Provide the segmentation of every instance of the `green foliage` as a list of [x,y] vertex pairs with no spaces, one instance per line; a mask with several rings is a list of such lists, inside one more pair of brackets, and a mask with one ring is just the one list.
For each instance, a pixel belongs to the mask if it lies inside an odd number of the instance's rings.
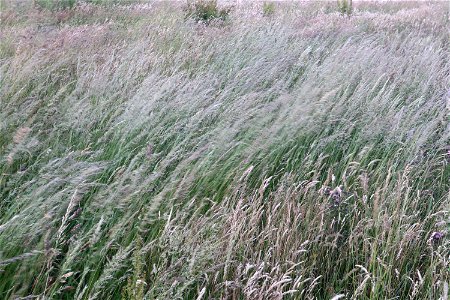
[[188,2],[185,8],[186,13],[186,17],[191,18],[199,22],[202,22],[207,24],[214,20],[218,20],[225,21],[228,17],[228,16],[231,11],[231,7],[219,7],[217,0],[195,0]]
[[139,234],[135,241],[135,248],[133,253],[132,262],[133,269],[132,275],[128,278],[126,287],[124,287],[122,294],[122,299],[127,300],[144,300],[144,291],[147,285],[145,281],[146,273],[144,269],[145,265],[142,252],[143,241]]
[[34,3],[38,8],[52,10],[62,10],[71,9],[76,5],[77,1],[78,0],[35,0]]
[[[107,7],[108,6],[119,4],[123,4],[127,5],[128,4],[147,3],[146,0],[83,0],[83,2],[84,2],[96,5],[105,6]],[[78,1],[80,0],[76,0]]]
[[339,12],[343,15],[351,16],[349,15],[351,15],[353,11],[353,7],[352,0],[337,0],[337,4]]
[[275,3],[273,2],[264,2],[263,5],[263,15],[266,16],[270,16],[274,15],[275,11]]

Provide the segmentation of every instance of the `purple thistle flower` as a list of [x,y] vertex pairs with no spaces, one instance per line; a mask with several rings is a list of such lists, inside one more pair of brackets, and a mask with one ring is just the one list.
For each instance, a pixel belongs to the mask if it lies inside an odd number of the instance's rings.
[[440,240],[444,237],[444,233],[440,232],[433,232],[431,235],[431,239],[436,242]]

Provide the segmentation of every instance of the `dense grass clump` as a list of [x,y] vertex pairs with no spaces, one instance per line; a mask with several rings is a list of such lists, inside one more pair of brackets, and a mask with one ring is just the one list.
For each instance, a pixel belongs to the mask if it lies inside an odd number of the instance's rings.
[[66,18],[58,17],[61,11],[41,10],[19,3],[2,6],[0,50],[0,299],[440,299],[448,299],[449,267],[450,132],[448,94],[450,67],[447,30],[448,14],[443,3],[353,3],[352,18],[343,18],[334,3],[277,4],[276,13],[265,18],[262,3],[236,6],[223,26],[207,26],[186,19],[183,5],[160,3],[101,5],[77,2]]

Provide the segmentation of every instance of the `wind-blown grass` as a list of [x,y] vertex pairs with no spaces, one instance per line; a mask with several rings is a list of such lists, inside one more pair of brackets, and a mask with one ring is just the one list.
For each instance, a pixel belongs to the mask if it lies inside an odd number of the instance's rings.
[[67,18],[58,18],[55,12],[27,10],[27,17],[12,10],[3,11],[0,59],[0,298],[83,299],[184,299],[434,299],[448,295],[449,269],[448,249],[450,152],[449,97],[448,13],[442,3],[376,5],[355,3],[351,18],[343,17],[329,4],[277,5],[277,12],[269,20],[257,4],[235,8],[227,22],[208,26],[185,19],[181,8],[175,5],[151,4],[107,7],[84,4],[76,6]]

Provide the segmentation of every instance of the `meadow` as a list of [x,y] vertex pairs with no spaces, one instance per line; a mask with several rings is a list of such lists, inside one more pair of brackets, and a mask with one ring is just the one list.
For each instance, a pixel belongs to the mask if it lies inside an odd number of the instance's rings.
[[345,13],[333,2],[220,3],[225,17],[206,22],[194,18],[183,2],[109,1],[76,1],[69,7],[52,6],[50,1],[0,1],[0,299],[448,299],[450,275],[450,96],[449,3],[443,2],[353,2],[352,12]]

